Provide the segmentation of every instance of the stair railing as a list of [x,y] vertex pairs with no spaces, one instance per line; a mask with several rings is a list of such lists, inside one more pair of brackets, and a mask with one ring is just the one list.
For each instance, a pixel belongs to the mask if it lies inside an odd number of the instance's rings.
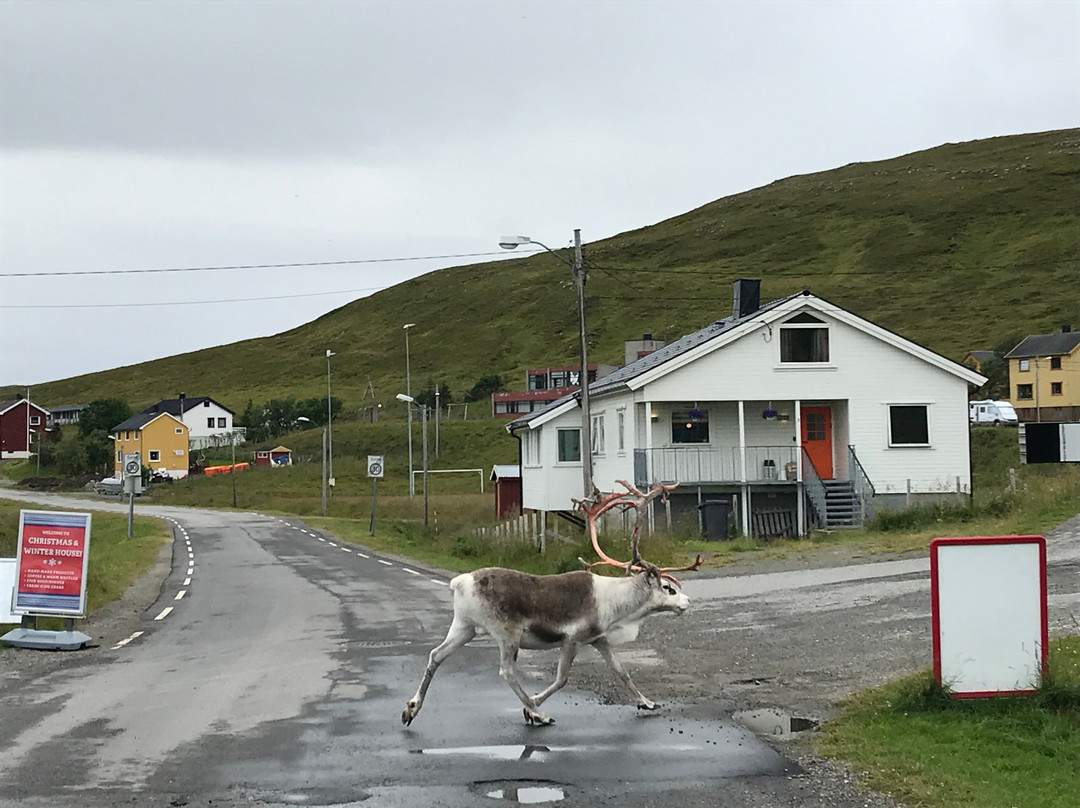
[[875,487],[858,458],[853,445],[849,445],[849,474],[859,500],[863,525],[868,519],[872,519],[874,510],[873,499],[876,493]]
[[804,446],[802,452],[802,477],[807,498],[816,514],[818,524],[824,527],[828,527],[826,504],[826,490],[824,484],[816,470]]

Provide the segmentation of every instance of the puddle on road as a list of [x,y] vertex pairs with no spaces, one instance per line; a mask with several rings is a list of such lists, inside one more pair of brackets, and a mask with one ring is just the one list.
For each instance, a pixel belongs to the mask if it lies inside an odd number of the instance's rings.
[[813,719],[797,717],[773,708],[736,712],[732,717],[744,726],[758,734],[784,738],[789,737],[796,733],[819,728],[819,722]]
[[522,804],[535,804],[555,802],[563,800],[566,796],[566,790],[560,785],[543,781],[495,781],[497,782],[475,783],[472,790],[490,799],[495,799]]

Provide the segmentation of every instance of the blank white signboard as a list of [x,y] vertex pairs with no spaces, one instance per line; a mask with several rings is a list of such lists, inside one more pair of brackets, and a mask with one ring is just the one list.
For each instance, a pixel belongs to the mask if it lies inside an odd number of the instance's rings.
[[11,611],[14,596],[16,567],[16,559],[0,558],[0,623],[21,623],[21,615],[15,615]]
[[1046,660],[1047,627],[1045,558],[1045,540],[1040,536],[935,539],[931,544],[931,576],[934,640],[934,669],[937,680],[955,696],[971,698],[1031,692],[1039,687]]

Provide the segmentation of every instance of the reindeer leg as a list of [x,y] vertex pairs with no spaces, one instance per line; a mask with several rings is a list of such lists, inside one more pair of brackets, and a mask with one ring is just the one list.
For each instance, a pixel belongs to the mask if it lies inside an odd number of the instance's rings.
[[637,700],[637,709],[648,710],[654,710],[660,706],[646,697],[639,691],[626,670],[615,656],[607,639],[602,637],[592,643],[615,672],[624,682]]
[[504,637],[496,636],[500,651],[500,675],[518,697],[524,706],[523,712],[526,723],[539,726],[554,724],[554,719],[539,711],[537,702],[525,692],[517,677],[516,662],[518,650],[517,644]]
[[402,723],[408,726],[420,711],[427,691],[433,677],[438,668],[444,660],[474,637],[476,630],[475,626],[459,619],[455,616],[443,642],[431,651],[428,663],[420,684],[414,696],[408,702],[401,716]]
[[577,649],[577,643],[568,642],[563,648],[558,665],[556,680],[547,688],[533,697],[535,703],[538,707],[553,694],[565,686],[568,680],[569,671],[576,657]]

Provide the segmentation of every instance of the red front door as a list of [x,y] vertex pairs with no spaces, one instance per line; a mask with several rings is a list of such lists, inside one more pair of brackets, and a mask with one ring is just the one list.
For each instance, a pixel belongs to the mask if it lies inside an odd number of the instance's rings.
[[808,406],[801,409],[801,436],[803,445],[820,478],[826,480],[833,479],[833,463],[831,421],[831,407],[812,407]]

